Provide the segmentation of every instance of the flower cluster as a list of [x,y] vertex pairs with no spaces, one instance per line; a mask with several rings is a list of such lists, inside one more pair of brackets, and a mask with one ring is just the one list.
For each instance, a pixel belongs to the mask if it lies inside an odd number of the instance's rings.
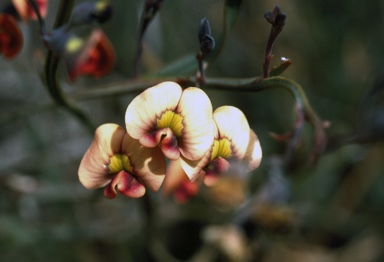
[[[37,16],[30,6],[26,0],[13,0],[10,4],[4,7],[3,8],[0,14],[0,54],[9,59],[14,58],[21,50],[24,42],[22,33],[19,26],[18,22],[19,20],[26,21],[29,19],[37,20]],[[42,16],[45,17],[47,10],[47,0],[37,0],[36,4]]]
[[74,82],[79,75],[90,75],[96,78],[104,76],[112,70],[116,60],[113,46],[107,37],[100,28],[93,29],[87,38],[82,37],[77,35],[75,29],[83,25],[93,23],[102,23],[108,20],[111,16],[111,5],[101,0],[96,2],[85,2],[76,6],[72,12],[71,18],[69,22],[56,29],[52,32],[43,35],[43,40],[46,46],[56,55],[62,57],[66,65],[70,82]]
[[[230,106],[222,106],[213,111],[210,100],[204,91],[195,87],[190,87],[183,90],[176,82],[164,82],[147,89],[131,101],[125,114],[126,131],[120,126],[113,124],[105,124],[97,129],[93,142],[83,158],[79,170],[79,177],[82,184],[87,188],[105,187],[105,197],[112,198],[116,196],[116,189],[126,196],[133,197],[139,197],[144,194],[146,185],[151,191],[157,191],[161,186],[165,177],[164,189],[165,193],[175,192],[181,201],[185,200],[197,193],[199,181],[203,181],[207,186],[214,185],[222,173],[227,171],[233,161],[238,161],[246,165],[248,171],[253,170],[259,166],[262,155],[260,144],[255,133],[251,130],[244,114],[237,108]],[[166,157],[172,161],[166,175]]]

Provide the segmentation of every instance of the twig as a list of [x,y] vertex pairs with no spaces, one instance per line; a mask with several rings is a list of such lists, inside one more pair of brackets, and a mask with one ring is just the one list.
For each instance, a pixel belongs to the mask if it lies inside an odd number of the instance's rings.
[[[62,92],[60,85],[57,79],[57,71],[59,63],[59,57],[54,55],[50,49],[46,57],[44,68],[44,77],[45,83],[51,96],[57,104],[61,106],[76,117],[85,125],[88,130],[92,133],[94,132],[95,128],[87,116],[78,108],[74,104],[67,100],[65,96]],[[60,4],[58,13],[55,22],[54,28],[58,28],[68,21],[72,9],[74,4],[74,0],[63,0]]]
[[274,43],[277,37],[280,33],[285,25],[286,15],[282,13],[280,7],[276,6],[272,12],[268,12],[264,15],[267,21],[272,24],[272,26],[267,44],[266,52],[265,56],[265,60],[263,68],[263,74],[264,78],[270,77],[269,76],[270,64],[272,57],[272,51]]
[[138,39],[136,55],[134,61],[134,72],[135,78],[139,77],[141,72],[140,68],[140,64],[143,48],[143,41],[144,35],[150,23],[154,18],[160,8],[161,4],[162,4],[163,0],[146,0],[144,6],[143,12],[142,14],[142,18],[139,35]]
[[36,0],[28,0],[28,1],[36,15],[39,23],[40,29],[41,34],[43,35],[47,33],[46,26],[45,27],[45,22],[39,10],[38,6],[35,1]]

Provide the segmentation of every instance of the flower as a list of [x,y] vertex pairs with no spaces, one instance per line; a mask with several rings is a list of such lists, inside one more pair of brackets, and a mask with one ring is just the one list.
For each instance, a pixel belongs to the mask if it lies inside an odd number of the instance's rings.
[[64,52],[63,56],[67,66],[69,77],[72,82],[80,75],[91,75],[96,78],[103,77],[111,71],[115,63],[115,53],[111,43],[104,33],[100,30],[96,29],[92,33],[90,37],[86,42],[82,39],[75,36],[69,37],[64,48]]
[[105,187],[104,194],[106,198],[115,198],[117,194],[116,190],[128,197],[137,198],[144,195],[147,187],[152,191],[157,191],[160,187],[164,179],[165,173],[165,158],[159,148],[148,148],[141,146],[139,142],[128,135],[124,129],[116,124],[104,124],[97,128],[94,138],[89,148],[81,161],[78,173],[80,181],[84,187],[91,189]]
[[16,21],[13,16],[3,13],[5,14],[0,14],[0,54],[3,54],[7,58],[12,58],[16,56],[20,51],[23,45],[23,36],[19,27]]
[[88,24],[92,22],[96,22],[101,24],[105,22],[111,18],[112,14],[112,5],[107,1],[100,0],[102,1],[93,2],[89,1],[81,3],[75,6],[72,12],[70,23],[70,27],[74,28],[73,27],[81,25]]
[[[12,3],[20,17],[23,21],[30,19],[36,20],[37,16],[33,9],[30,5],[27,0],[12,0]],[[35,2],[37,6],[42,17],[45,17],[47,12],[48,2],[47,0],[35,0]]]
[[154,147],[159,146],[167,158],[174,160],[178,159],[180,155],[189,160],[196,160],[201,159],[212,145],[214,132],[214,124],[212,116],[212,105],[207,95],[201,89],[194,87],[190,87],[183,90],[177,83],[171,82],[164,82],[147,89],[131,101],[126,111],[125,120],[127,132],[134,138],[139,140],[142,145],[148,147]]
[[256,169],[259,165],[262,157],[262,153],[259,141],[254,131],[250,128],[246,118],[242,111],[235,107],[231,106],[222,106],[215,110],[213,114],[213,118],[216,125],[214,141],[210,148],[202,159],[194,161],[181,157],[180,161],[183,168],[191,180],[195,180],[199,175],[204,175],[204,184],[211,185],[215,184],[218,179],[220,174],[228,170],[232,161],[239,161],[244,163],[249,171]]
[[180,204],[188,202],[192,198],[198,194],[200,183],[200,181],[191,182],[181,166],[179,160],[170,161],[162,187],[162,191],[164,196],[169,196],[167,195],[172,194],[176,202],[180,203]]

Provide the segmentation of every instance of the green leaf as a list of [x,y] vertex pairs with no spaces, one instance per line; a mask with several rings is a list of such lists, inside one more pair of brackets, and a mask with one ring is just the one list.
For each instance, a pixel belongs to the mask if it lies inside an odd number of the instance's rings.
[[[224,18],[223,28],[221,34],[217,37],[213,37],[215,38],[216,46],[212,53],[208,57],[208,61],[211,61],[217,57],[223,48],[229,31],[233,26],[239,16],[241,4],[242,4],[243,0],[226,0],[225,2],[223,20]],[[190,54],[167,65],[158,71],[149,76],[170,76],[190,74],[192,72],[197,70],[197,65],[196,54]]]
[[243,0],[228,0],[226,1],[225,10],[225,23],[226,29],[230,29],[234,24],[238,17],[239,11]]
[[219,55],[225,44],[225,41],[227,37],[229,30],[232,28],[236,21],[238,17],[240,12],[240,8],[243,1],[244,0],[226,0],[225,2],[224,13],[224,18],[223,29],[221,34],[219,37],[215,37],[216,47],[213,51],[209,58],[210,61],[214,59]]
[[186,75],[192,72],[197,70],[197,65],[196,55],[194,54],[189,54],[182,57],[172,62],[164,67],[158,71],[149,75],[152,77],[160,77],[169,76],[182,75]]

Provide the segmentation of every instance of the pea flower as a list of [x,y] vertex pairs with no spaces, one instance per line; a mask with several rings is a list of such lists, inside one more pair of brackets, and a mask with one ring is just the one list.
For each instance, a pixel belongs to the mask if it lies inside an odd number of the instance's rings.
[[115,53],[112,44],[102,30],[98,29],[93,30],[89,38],[86,40],[69,32],[67,26],[64,26],[57,29],[50,34],[44,35],[44,42],[48,48],[56,54],[62,56],[67,68],[70,81],[74,82],[79,75],[90,75],[96,78],[103,77],[111,71],[115,63]]
[[244,163],[249,171],[256,169],[259,165],[262,157],[262,153],[259,141],[254,131],[250,128],[246,118],[242,111],[235,107],[231,106],[222,106],[215,110],[213,114],[213,119],[216,124],[214,141],[211,145],[210,149],[201,160],[194,161],[181,157],[180,161],[183,168],[192,181],[204,174],[204,184],[209,186],[215,184],[222,173],[228,170],[232,161],[238,161]]
[[[27,0],[12,0],[12,3],[20,17],[23,21],[30,19],[36,20],[37,16],[33,9],[30,5]],[[47,12],[48,5],[48,1],[46,0],[35,0],[35,2],[37,6],[42,17],[45,17]]]
[[182,204],[187,202],[198,194],[201,181],[197,180],[198,181],[191,182],[185,172],[182,168],[179,160],[173,160],[172,162],[171,160],[167,169],[165,179],[162,186],[162,192],[164,196],[172,195],[176,202]]
[[100,30],[96,29],[92,33],[89,39],[85,41],[78,37],[73,37],[69,39],[65,47],[64,61],[66,61],[69,77],[72,82],[76,80],[79,75],[90,75],[96,78],[102,77],[108,74],[112,69],[115,63],[115,53],[111,43],[104,33]]
[[159,148],[148,148],[141,146],[139,142],[128,135],[124,129],[116,124],[104,124],[97,128],[94,138],[89,148],[81,161],[78,172],[80,182],[87,188],[91,189],[105,187],[104,194],[106,198],[112,199],[117,196],[117,191],[128,197],[137,198],[144,195],[147,187],[152,191],[158,191],[164,179],[165,173],[165,158]]
[[212,106],[208,97],[201,89],[194,87],[190,87],[183,90],[177,83],[171,82],[164,82],[147,89],[131,101],[126,111],[125,120],[127,132],[134,138],[139,140],[143,146],[153,148],[159,146],[167,158],[174,160],[178,159],[180,155],[189,160],[196,160],[201,159],[212,145],[214,132],[214,124],[212,116]]
[[3,54],[7,58],[12,58],[16,56],[20,51],[23,45],[23,36],[17,22],[12,15],[5,14],[0,14],[0,54]]

